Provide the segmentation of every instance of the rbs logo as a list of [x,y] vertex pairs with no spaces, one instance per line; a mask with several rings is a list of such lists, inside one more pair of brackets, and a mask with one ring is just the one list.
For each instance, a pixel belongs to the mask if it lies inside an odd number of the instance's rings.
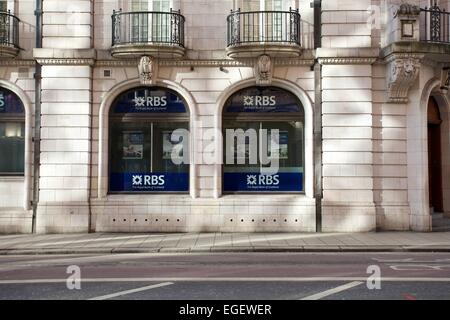
[[252,186],[278,186],[280,183],[279,179],[279,175],[262,175],[256,176],[258,175],[247,175],[247,185]]
[[135,104],[136,107],[163,107],[167,106],[167,98],[166,96],[158,97],[159,96],[151,97],[139,97],[136,92],[135,94],[135,98],[133,100]]
[[165,182],[164,177],[163,175],[133,175],[132,180],[132,182],[133,186],[137,187],[142,186],[164,186]]
[[274,96],[244,96],[244,106],[275,106],[276,104],[276,97]]

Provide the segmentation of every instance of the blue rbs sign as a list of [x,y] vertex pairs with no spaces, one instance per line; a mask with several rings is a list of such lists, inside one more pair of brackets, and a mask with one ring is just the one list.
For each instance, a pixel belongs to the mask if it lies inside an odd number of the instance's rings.
[[175,92],[161,88],[155,87],[141,87],[126,92],[117,98],[112,108],[114,113],[124,114],[129,113],[185,113],[187,110],[183,101]]
[[224,173],[224,190],[230,192],[238,192],[236,191],[245,192],[245,191],[252,192],[258,191],[261,192],[299,192],[303,191],[303,173],[279,173],[271,175],[262,174],[258,172],[240,173],[242,172],[233,172],[231,173]]
[[112,173],[111,176],[110,191],[115,192],[181,192],[189,190],[189,173]]
[[13,93],[13,92],[9,90],[4,88],[0,88],[0,114],[3,113],[16,114],[20,114],[24,113],[24,108],[23,104],[17,95]]

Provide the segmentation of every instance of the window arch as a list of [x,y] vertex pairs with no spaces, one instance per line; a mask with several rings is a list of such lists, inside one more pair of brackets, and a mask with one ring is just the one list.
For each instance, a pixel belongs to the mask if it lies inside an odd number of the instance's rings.
[[276,87],[251,87],[242,89],[231,96],[226,102],[223,109],[223,123],[222,127],[224,139],[223,193],[253,192],[304,192],[305,142],[305,117],[303,105],[297,97],[289,91]]
[[110,137],[109,152],[109,193],[132,193],[173,192],[187,193],[189,188],[189,110],[186,103],[179,94],[172,90],[160,87],[139,87],[127,91],[118,96],[111,106],[109,132]]
[[20,98],[14,93],[8,89],[0,87],[0,153],[3,155],[0,158],[0,175],[15,176],[20,176],[24,175],[25,167],[25,108]]

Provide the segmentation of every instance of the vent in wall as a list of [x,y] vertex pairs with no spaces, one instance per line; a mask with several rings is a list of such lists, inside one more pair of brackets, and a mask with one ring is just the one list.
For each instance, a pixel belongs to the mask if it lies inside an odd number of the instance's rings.
[[103,72],[104,79],[105,78],[111,78],[112,74],[112,70],[108,69],[104,69]]

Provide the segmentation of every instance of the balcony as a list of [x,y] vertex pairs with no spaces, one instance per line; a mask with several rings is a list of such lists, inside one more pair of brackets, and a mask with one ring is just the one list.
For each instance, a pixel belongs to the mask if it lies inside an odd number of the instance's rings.
[[112,18],[112,44],[111,53],[114,58],[138,58],[146,55],[158,58],[165,58],[178,59],[183,57],[185,53],[184,40],[184,27],[185,19],[180,13],[171,10],[170,12],[130,12],[114,11]]
[[259,56],[263,54],[268,54],[274,57],[282,57],[286,58],[293,57],[300,57],[302,50],[301,17],[298,10],[282,11],[265,11],[243,12],[237,10],[232,12],[227,18],[227,55],[232,58],[250,58]]
[[0,59],[8,59],[13,58],[17,56],[20,50],[19,45],[19,24],[20,20],[9,12],[0,12]]
[[432,5],[434,6],[422,8],[420,14],[420,20],[423,27],[421,31],[421,41],[450,44],[450,13],[445,11],[445,9],[441,10],[437,4]]

